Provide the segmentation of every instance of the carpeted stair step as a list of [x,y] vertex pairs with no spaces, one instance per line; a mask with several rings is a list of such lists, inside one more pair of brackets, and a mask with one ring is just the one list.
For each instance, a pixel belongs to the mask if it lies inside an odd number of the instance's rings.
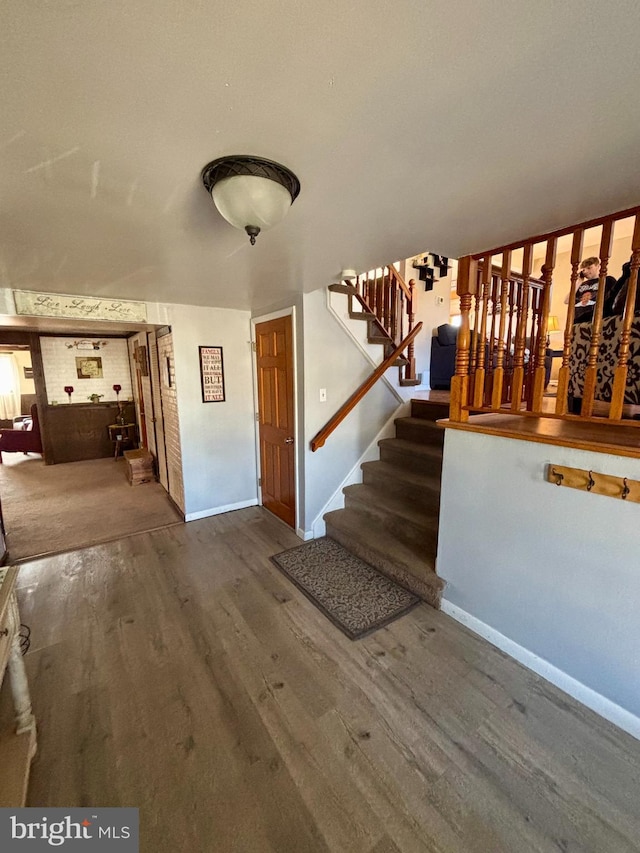
[[378,441],[381,460],[397,466],[411,470],[434,475],[440,477],[442,462],[442,449],[436,446],[421,444],[397,438],[389,438]]
[[411,417],[435,421],[441,419],[447,419],[449,416],[449,405],[446,403],[435,402],[429,400],[411,399]]
[[395,418],[396,436],[397,438],[422,444],[426,444],[442,448],[444,441],[444,430],[433,421],[420,418],[411,417]]
[[437,509],[418,506],[401,494],[389,494],[372,486],[364,484],[356,484],[344,488],[345,506],[366,514],[388,531],[389,535],[409,545],[418,545],[435,556],[437,543],[438,514]]
[[382,461],[370,461],[362,464],[363,482],[385,493],[403,496],[416,505],[437,513],[439,507],[440,491],[440,475],[432,475],[399,467]]
[[338,542],[344,547],[392,579],[414,592],[434,607],[439,608],[441,595],[445,584],[434,572],[435,558],[426,554],[425,549],[406,545],[393,539],[374,519],[353,509],[343,509],[327,513],[324,517],[328,536]]

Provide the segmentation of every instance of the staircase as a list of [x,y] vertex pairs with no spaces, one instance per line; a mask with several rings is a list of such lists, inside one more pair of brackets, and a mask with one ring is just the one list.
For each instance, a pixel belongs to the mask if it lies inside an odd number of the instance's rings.
[[386,575],[414,592],[434,607],[439,608],[441,595],[446,583],[435,574],[442,452],[444,432],[434,421],[450,416],[448,405],[424,400],[411,400],[411,417],[396,418],[396,437],[379,441],[380,460],[362,464],[363,483],[345,487],[345,508],[327,513],[324,517],[327,535]]

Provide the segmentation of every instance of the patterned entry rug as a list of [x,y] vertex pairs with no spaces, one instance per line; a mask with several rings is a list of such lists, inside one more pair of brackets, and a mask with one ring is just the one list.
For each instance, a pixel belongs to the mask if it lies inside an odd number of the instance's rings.
[[418,597],[386,577],[368,564],[349,552],[333,540],[325,537],[310,541],[300,546],[280,553],[271,558],[277,567],[342,631],[351,639],[359,639],[386,625],[406,613],[421,601]]

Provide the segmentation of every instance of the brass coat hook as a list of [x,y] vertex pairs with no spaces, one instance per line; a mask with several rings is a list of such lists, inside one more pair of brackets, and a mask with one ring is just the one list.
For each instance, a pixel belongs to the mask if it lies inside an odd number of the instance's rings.
[[557,486],[561,486],[564,478],[563,474],[555,470],[555,468],[552,468],[551,471],[552,475],[556,478],[556,484]]
[[595,482],[592,475],[591,469],[588,473],[588,478],[587,491],[591,491],[595,484]]
[[626,499],[630,492],[630,488],[628,486],[627,482],[627,478],[623,478],[623,487],[621,495],[622,500],[626,500]]

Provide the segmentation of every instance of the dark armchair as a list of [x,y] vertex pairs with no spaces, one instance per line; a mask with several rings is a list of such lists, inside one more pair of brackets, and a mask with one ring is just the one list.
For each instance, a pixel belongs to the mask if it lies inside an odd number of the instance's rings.
[[31,405],[31,413],[30,420],[23,421],[23,428],[13,429],[0,429],[0,465],[2,462],[2,452],[21,452],[25,453],[32,452],[42,454],[43,452],[37,408],[36,404]]

